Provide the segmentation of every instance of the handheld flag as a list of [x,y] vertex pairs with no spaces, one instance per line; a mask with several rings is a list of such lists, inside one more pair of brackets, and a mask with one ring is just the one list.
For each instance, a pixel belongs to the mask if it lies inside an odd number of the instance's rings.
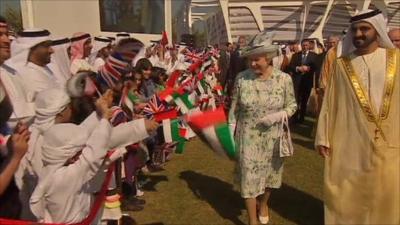
[[227,122],[225,114],[223,109],[221,107],[215,110],[198,113],[188,115],[186,120],[189,125],[195,133],[217,153],[221,155],[226,156],[231,159],[234,159],[236,155],[236,151],[234,141],[230,131],[230,128]]

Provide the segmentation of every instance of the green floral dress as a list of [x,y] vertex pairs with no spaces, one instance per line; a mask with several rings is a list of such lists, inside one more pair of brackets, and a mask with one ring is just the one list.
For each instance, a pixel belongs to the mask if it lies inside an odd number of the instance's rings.
[[260,119],[271,113],[282,111],[286,111],[289,117],[295,113],[297,107],[294,95],[294,91],[291,77],[287,74],[274,68],[272,75],[268,79],[264,80],[259,79],[253,71],[249,69],[238,74],[235,84],[232,99],[232,103],[229,115],[229,124],[236,124],[235,140],[238,151],[238,172],[240,183],[241,194],[243,198],[254,198],[263,193],[266,187],[271,188],[279,188],[282,182],[283,160],[279,155],[279,129],[280,123],[275,123],[270,126],[266,126],[260,123]]

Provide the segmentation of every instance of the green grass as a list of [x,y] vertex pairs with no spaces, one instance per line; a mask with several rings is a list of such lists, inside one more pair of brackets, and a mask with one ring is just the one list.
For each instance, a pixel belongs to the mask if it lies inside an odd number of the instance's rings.
[[[174,155],[171,161],[166,164],[164,171],[147,175],[150,181],[144,186],[146,203],[144,211],[130,213],[139,224],[163,224],[167,225],[180,224],[222,224],[247,224],[247,215],[243,201],[234,183],[234,163],[217,155],[197,138],[188,142],[183,155]],[[284,183],[280,189],[273,191],[270,200],[271,224],[323,224],[322,182],[323,172],[323,161],[313,149],[313,141],[310,137],[311,129],[311,123],[309,122],[304,125],[297,126],[292,131],[292,137],[294,141],[295,155],[286,160],[284,170]]]

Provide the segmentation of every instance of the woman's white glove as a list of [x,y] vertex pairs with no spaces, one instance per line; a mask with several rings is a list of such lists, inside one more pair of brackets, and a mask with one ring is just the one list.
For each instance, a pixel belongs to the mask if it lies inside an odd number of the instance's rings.
[[277,122],[283,121],[282,120],[282,119],[286,113],[285,111],[280,111],[278,112],[272,113],[267,115],[264,117],[260,119],[259,123],[261,123],[265,126],[270,126]]

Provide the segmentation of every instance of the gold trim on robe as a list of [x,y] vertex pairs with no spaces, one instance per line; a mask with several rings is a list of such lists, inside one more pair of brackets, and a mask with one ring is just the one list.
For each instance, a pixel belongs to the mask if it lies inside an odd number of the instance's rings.
[[385,140],[384,134],[381,128],[381,121],[386,119],[388,115],[390,108],[390,103],[393,92],[395,81],[396,73],[396,65],[397,61],[395,53],[396,49],[387,49],[387,63],[385,81],[382,105],[381,104],[379,115],[376,109],[372,105],[369,99],[366,94],[365,88],[361,84],[359,80],[359,75],[357,75],[354,69],[349,57],[344,57],[339,59],[346,71],[346,73],[350,81],[351,85],[364,113],[369,121],[375,123],[378,131],[381,135],[384,140]]

